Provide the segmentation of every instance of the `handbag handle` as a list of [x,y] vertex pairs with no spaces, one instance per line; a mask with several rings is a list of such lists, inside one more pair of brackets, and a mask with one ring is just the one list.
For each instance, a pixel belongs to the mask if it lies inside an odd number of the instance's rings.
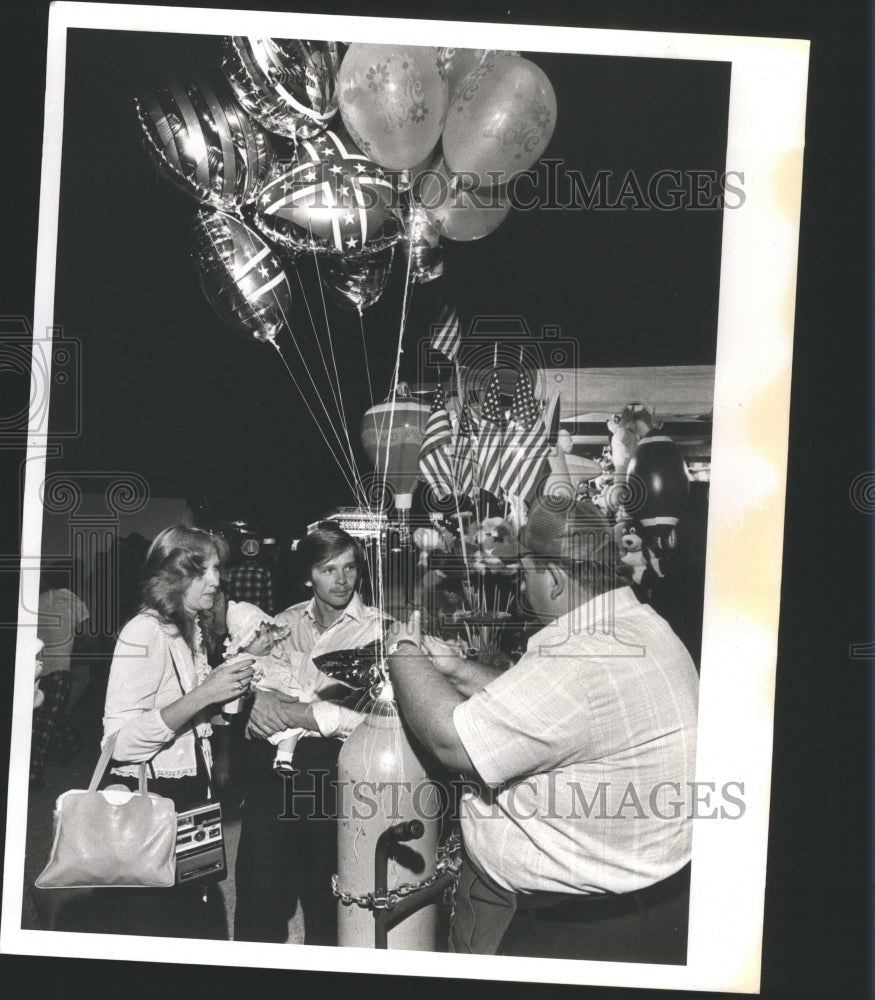
[[[103,748],[93,773],[87,791],[95,792],[99,783],[103,777],[112,758],[118,736],[118,730],[109,736]],[[141,762],[139,777],[139,792],[142,796],[147,794],[146,771],[146,764]]]
[[[211,801],[214,797],[213,792],[211,769],[208,758],[203,746],[203,739],[198,736],[194,722],[190,720],[190,726],[194,739],[196,758],[199,742],[201,759],[204,766],[207,782],[207,799]],[[168,641],[167,645],[175,675],[183,696],[186,694],[173,650],[172,646]]]

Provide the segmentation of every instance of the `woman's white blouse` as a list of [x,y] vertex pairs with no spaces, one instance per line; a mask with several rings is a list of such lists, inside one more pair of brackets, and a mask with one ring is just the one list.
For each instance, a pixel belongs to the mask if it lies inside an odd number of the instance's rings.
[[[202,652],[196,661],[184,639],[174,626],[165,623],[152,614],[145,612],[137,615],[126,624],[119,635],[110,669],[103,721],[103,745],[112,733],[118,733],[113,758],[125,764],[112,770],[121,774],[138,774],[140,762],[150,761],[156,777],[181,777],[198,773],[192,724],[187,723],[177,734],[165,725],[160,710],[181,698],[180,679],[185,693],[197,686],[210,669]],[[210,724],[199,716],[192,720],[200,737],[211,733]],[[198,633],[197,648],[202,649]],[[180,676],[174,669],[174,659]]]

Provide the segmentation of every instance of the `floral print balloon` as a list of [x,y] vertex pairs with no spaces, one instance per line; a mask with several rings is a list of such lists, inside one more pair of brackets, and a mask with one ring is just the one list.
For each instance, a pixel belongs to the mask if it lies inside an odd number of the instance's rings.
[[555,129],[557,109],[554,90],[546,74],[527,58],[506,55],[488,58],[465,78],[454,96],[443,135],[443,153],[451,172],[472,174],[475,187],[504,185],[515,175],[528,169],[543,155]]
[[344,57],[338,78],[340,112],[347,129],[358,146],[379,165],[391,170],[401,170],[413,167],[425,159],[438,143],[445,121],[448,100],[446,77],[438,48],[418,46],[402,47],[376,44],[353,43]]

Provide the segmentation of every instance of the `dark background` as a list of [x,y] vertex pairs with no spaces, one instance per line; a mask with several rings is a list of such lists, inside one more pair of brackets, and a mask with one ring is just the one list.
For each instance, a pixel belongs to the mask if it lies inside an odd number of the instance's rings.
[[[516,6],[421,4],[409,13],[425,17],[811,38],[812,43],[795,342],[771,815],[763,961],[763,996],[861,997],[870,995],[871,900],[871,660],[849,658],[850,644],[871,642],[871,518],[849,503],[853,478],[871,470],[870,227],[870,22],[866,4],[742,2],[723,8],[680,1],[664,3],[595,3],[573,13],[547,3]],[[8,4],[0,15],[4,85],[4,313],[32,316],[47,6]],[[294,990],[339,993],[363,987],[398,997],[420,988],[443,990],[450,984],[388,977],[351,980],[340,975],[98,962],[3,956],[3,971],[37,991],[118,989],[138,981],[146,989]],[[15,491],[25,443],[7,435],[0,455],[9,492],[2,541],[5,622],[14,622],[19,524]],[[620,302],[621,325],[609,309],[598,315],[550,316],[554,302],[546,291],[540,305],[519,304],[540,322],[557,322],[600,333],[585,340],[593,344],[634,328],[636,302]],[[203,351],[237,359],[258,347],[239,343],[214,324],[205,305],[187,337],[215,337]],[[129,240],[118,246],[118,268],[128,266],[140,289],[129,293],[131,315],[163,295],[154,285],[156,262],[146,272],[135,269]],[[156,223],[136,209],[150,171],[141,153],[136,186],[117,208],[133,231]],[[527,995],[599,996],[614,992],[656,997],[664,993],[527,985],[515,989]],[[177,274],[186,266],[178,234],[156,225],[166,242],[158,261]],[[5,725],[9,725],[14,631],[4,629]],[[603,292],[587,254],[581,253],[579,302],[597,308],[582,283]],[[453,988],[471,996],[503,996],[514,986],[472,981]],[[483,273],[456,269],[460,310],[473,308],[463,297]],[[397,14],[388,4],[353,8],[334,3],[319,12]],[[174,216],[185,201],[152,172],[155,197],[175,202]],[[116,428],[102,442],[115,442],[118,468],[129,468],[124,435]],[[213,420],[234,420],[226,386],[217,396]],[[696,261],[678,259],[676,289],[683,294]],[[501,310],[517,291],[519,271],[504,273]],[[87,257],[93,227],[86,214],[75,250]],[[166,301],[164,323],[183,321],[178,301]],[[116,386],[112,414],[120,396],[134,393],[137,376]],[[89,119],[98,134],[105,128],[103,105],[96,104]],[[611,364],[606,357],[583,357],[583,364]],[[486,243],[463,248],[474,260]],[[126,324],[120,321],[115,340],[123,346]],[[18,390],[4,382],[7,399]],[[689,302],[677,316],[692,316]],[[739,720],[738,739],[744,739],[744,720]]]

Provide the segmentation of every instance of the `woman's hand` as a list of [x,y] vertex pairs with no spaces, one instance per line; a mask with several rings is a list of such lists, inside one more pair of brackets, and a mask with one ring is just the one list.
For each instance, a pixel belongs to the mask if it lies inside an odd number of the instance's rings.
[[199,686],[199,691],[204,698],[206,704],[224,704],[237,698],[248,691],[253,675],[254,658],[249,657],[235,658],[214,668]]

